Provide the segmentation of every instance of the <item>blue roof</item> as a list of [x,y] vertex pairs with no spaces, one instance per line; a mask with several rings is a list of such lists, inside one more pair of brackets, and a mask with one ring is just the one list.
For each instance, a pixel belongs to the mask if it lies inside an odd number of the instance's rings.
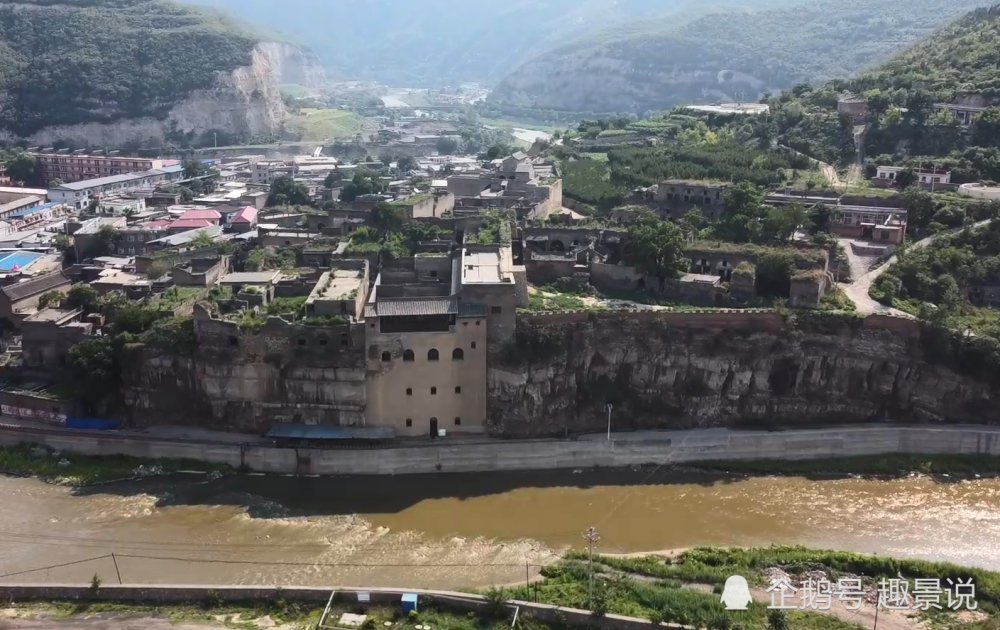
[[14,219],[23,218],[30,215],[53,207],[62,204],[59,202],[52,202],[54,203],[49,203],[12,214],[10,218]]
[[269,430],[266,436],[272,438],[327,440],[345,440],[354,439],[383,440],[395,438],[394,428],[388,427],[319,426],[296,424],[279,424]]
[[401,601],[406,602],[417,602],[417,594],[413,593],[404,593],[402,596]]

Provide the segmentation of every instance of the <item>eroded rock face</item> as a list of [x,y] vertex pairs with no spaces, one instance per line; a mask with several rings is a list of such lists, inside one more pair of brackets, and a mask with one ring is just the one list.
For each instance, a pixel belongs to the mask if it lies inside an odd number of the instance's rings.
[[605,317],[573,322],[528,318],[520,322],[522,345],[531,349],[530,339],[537,340],[526,361],[511,361],[511,354],[498,353],[490,372],[489,412],[494,431],[513,438],[606,430],[606,403],[613,403],[613,427],[620,430],[724,426],[728,427],[857,422],[876,420],[945,421],[988,423],[1000,422],[1000,412],[993,403],[993,388],[923,359],[919,325],[884,318],[810,331],[786,325],[776,313],[747,320],[733,320],[731,327],[714,321],[700,327],[691,314],[683,321],[645,317]]
[[322,82],[322,70],[314,56],[288,44],[260,43],[252,50],[250,64],[239,68],[230,73],[220,73],[215,85],[210,89],[196,91],[172,107],[164,119],[149,117],[121,120],[109,123],[86,123],[77,125],[48,127],[26,138],[29,143],[46,146],[62,141],[82,146],[102,147],[119,147],[133,141],[150,146],[162,146],[170,132],[192,133],[196,136],[206,132],[221,131],[240,137],[265,137],[279,134],[287,114],[279,89],[281,83]]

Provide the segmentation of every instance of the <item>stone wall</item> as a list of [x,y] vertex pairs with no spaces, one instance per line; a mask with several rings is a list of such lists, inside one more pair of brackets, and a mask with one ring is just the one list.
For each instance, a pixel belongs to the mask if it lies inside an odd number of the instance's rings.
[[[256,444],[215,443],[153,438],[108,432],[0,427],[0,445],[41,444],[55,450],[94,455],[126,455],[144,458],[183,458],[247,468],[252,471],[283,474],[358,475],[381,475],[569,469],[585,467],[619,467],[671,463],[683,464],[709,460],[798,459],[868,456],[896,453],[923,454],[1000,454],[1000,431],[996,427],[948,426],[857,425],[833,428],[772,431],[741,430],[685,431],[613,435],[610,444],[601,433],[596,439],[507,441],[503,440],[449,440],[373,449],[342,449],[286,448]],[[626,420],[623,410],[612,412],[615,430]]]
[[288,422],[342,426],[363,423],[366,400],[363,326],[359,324],[336,326],[307,326],[289,323],[273,316],[259,332],[242,329],[235,323],[213,319],[196,306],[195,325],[199,348],[195,357],[167,356],[146,351],[135,359],[134,368],[125,371],[129,380],[125,386],[128,423],[134,426],[149,426],[159,424],[191,424],[221,429],[261,433],[274,424]]
[[1000,411],[992,401],[996,394],[990,386],[924,360],[920,324],[909,320],[874,316],[866,319],[798,314],[788,323],[778,313],[723,312],[719,313],[575,313],[520,317],[516,339],[491,358],[489,412],[494,432],[513,437],[532,437],[601,430],[606,424],[605,404],[610,402],[621,411],[621,429],[657,429],[706,426],[751,426],[763,423],[802,424],[821,422],[859,422],[882,419],[1000,423]]

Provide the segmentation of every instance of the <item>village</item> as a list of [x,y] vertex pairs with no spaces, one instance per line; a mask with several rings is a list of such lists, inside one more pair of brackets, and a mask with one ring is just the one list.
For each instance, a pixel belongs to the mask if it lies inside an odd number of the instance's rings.
[[[300,155],[248,154],[181,160],[128,157],[115,152],[29,148],[47,188],[20,187],[8,177],[0,191],[0,315],[5,323],[3,415],[38,422],[105,428],[119,426],[111,390],[82,395],[65,383],[66,375],[87,365],[79,346],[131,334],[134,340],[174,352],[180,344],[219,363],[246,363],[283,353],[288,363],[323,366],[312,394],[299,393],[294,409],[272,404],[250,374],[202,383],[227,405],[252,405],[236,428],[272,437],[364,440],[489,434],[487,366],[516,342],[519,315],[566,312],[749,312],[788,308],[860,313],[892,313],[866,296],[871,274],[907,237],[907,209],[899,197],[788,186],[759,190],[762,211],[777,216],[794,207],[788,233],[768,243],[728,241],[711,230],[752,184],[674,178],[636,189],[614,207],[599,212],[564,194],[565,150],[596,151],[603,136],[535,140],[528,149],[503,154],[503,144],[480,154],[451,155],[449,122],[425,117],[386,125],[351,157],[326,155],[323,147]],[[919,172],[919,184],[929,189],[954,190],[946,171]],[[891,188],[904,168],[879,167],[869,190]],[[212,414],[224,429],[233,429],[232,413],[213,406]],[[412,149],[378,160],[369,154],[406,144]],[[630,136],[616,133],[605,138],[615,146]]]

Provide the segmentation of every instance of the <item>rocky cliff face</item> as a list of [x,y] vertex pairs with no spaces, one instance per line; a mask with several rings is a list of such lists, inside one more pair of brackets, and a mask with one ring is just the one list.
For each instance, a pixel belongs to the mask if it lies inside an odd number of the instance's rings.
[[856,422],[883,419],[922,421],[1000,422],[994,388],[925,360],[920,327],[916,322],[876,316],[862,320],[840,319],[787,323],[777,314],[668,314],[539,316],[521,319],[516,346],[497,353],[490,374],[489,412],[494,432],[513,437],[543,436],[606,430],[606,403],[613,404],[613,425],[617,430],[723,426],[749,426]]
[[61,141],[81,146],[114,147],[136,142],[151,146],[161,146],[171,132],[199,135],[208,132],[217,131],[240,137],[264,137],[279,134],[287,114],[278,88],[281,83],[323,82],[322,70],[314,56],[287,44],[261,43],[252,50],[250,63],[229,73],[219,73],[215,84],[211,89],[198,90],[172,107],[164,119],[149,117],[121,120],[109,123],[92,123],[44,128],[25,139],[31,144],[48,146]]

